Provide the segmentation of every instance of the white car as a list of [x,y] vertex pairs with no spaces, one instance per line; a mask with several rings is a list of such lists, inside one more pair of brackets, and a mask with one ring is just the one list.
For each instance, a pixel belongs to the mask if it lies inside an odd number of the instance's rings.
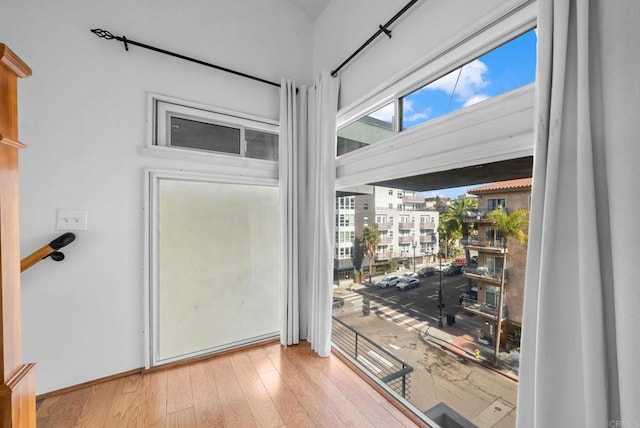
[[418,274],[414,272],[407,272],[403,274],[401,279],[405,278],[407,279],[418,278]]
[[447,262],[446,263],[438,264],[436,264],[435,269],[438,272],[442,271],[443,272],[447,271],[451,266],[451,263]]
[[416,278],[411,278],[399,282],[396,286],[399,290],[403,291],[412,288],[419,287],[420,285],[420,280]]
[[384,278],[379,282],[377,283],[378,287],[383,288],[391,287],[397,285],[400,280],[400,278],[401,277],[393,275],[395,276],[388,276]]

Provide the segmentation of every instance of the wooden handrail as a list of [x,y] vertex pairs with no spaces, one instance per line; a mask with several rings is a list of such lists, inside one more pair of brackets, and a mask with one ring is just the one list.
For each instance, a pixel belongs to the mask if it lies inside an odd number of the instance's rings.
[[23,272],[38,262],[49,256],[56,261],[60,261],[64,259],[64,254],[58,251],[61,248],[69,244],[75,240],[75,233],[67,232],[52,241],[48,244],[42,247],[21,260],[21,272]]

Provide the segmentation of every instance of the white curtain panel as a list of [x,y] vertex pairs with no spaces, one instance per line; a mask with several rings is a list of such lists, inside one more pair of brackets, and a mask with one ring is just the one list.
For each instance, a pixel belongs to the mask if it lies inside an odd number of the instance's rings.
[[298,118],[295,81],[282,79],[280,94],[279,168],[280,195],[281,207],[281,234],[282,256],[281,283],[282,309],[280,338],[282,345],[291,345],[299,343],[300,333],[300,320],[299,277],[298,253],[299,217],[298,208],[299,204],[298,193],[299,180],[298,157]]
[[316,78],[314,87],[310,88],[308,104],[309,109],[308,120],[309,127],[307,161],[307,217],[309,221],[308,234],[305,249],[308,263],[309,281],[309,315],[307,337],[313,350],[324,357],[330,356],[334,238],[335,206],[336,123],[338,100],[339,78],[333,78],[326,69]]
[[283,244],[283,269],[282,290],[283,312],[281,335],[281,345],[298,344],[300,339],[307,339],[320,356],[329,356],[331,340],[331,308],[334,238],[336,123],[339,83],[339,79],[331,77],[328,71],[323,71],[316,79],[315,85],[307,91],[306,87],[299,88],[300,110],[296,104],[296,91],[294,82],[283,80],[281,90],[280,127],[280,177]]
[[640,354],[640,289],[633,266],[637,264],[637,247],[640,237],[637,215],[640,211],[638,196],[640,147],[640,87],[636,81],[640,69],[640,51],[637,46],[640,5],[636,0],[538,0],[538,72],[532,205],[525,295],[517,422],[519,427],[611,427],[640,426],[640,366],[637,361]]

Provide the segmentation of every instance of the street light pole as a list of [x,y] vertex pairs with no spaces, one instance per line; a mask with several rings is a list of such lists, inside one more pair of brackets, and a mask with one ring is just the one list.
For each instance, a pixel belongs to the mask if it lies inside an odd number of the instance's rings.
[[442,300],[442,256],[440,255],[439,284],[438,300],[439,302],[438,304],[439,312],[438,327],[441,328],[443,327],[442,314],[442,309],[443,305]]
[[415,253],[417,245],[417,242],[415,241],[414,240],[412,244],[413,248],[413,270],[414,274],[416,272],[415,259]]

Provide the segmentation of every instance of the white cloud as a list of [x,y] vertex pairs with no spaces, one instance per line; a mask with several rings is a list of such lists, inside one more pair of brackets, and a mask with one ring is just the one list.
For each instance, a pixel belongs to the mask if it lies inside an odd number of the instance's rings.
[[[482,93],[482,89],[488,86],[490,82],[485,76],[488,71],[488,67],[481,61],[477,59],[465,65],[460,69],[455,70],[426,86],[423,90],[441,90],[450,95],[455,91],[456,98],[467,106],[490,97]],[[471,104],[466,104],[472,100]]]
[[432,108],[428,107],[423,110],[418,112],[414,112],[414,105],[413,100],[405,99],[403,103],[403,108],[405,116],[404,121],[409,122],[417,121],[417,120],[429,118],[431,115],[431,109]]
[[368,115],[369,116],[392,124],[395,113],[394,103],[391,103]]

